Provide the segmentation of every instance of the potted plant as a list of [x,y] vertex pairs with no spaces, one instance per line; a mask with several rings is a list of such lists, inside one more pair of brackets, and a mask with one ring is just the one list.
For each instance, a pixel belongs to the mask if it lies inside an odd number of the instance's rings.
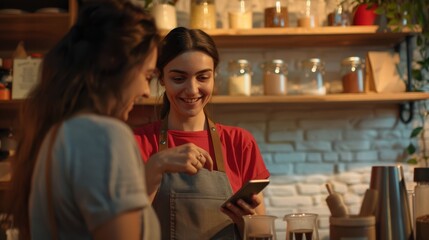
[[[352,0],[353,6],[365,5],[368,9],[375,8],[375,13],[380,16],[384,16],[385,21],[379,22],[381,31],[401,31],[406,28],[420,32],[416,36],[416,53],[413,58],[412,65],[412,87],[411,91],[429,91],[429,2],[426,0]],[[418,113],[419,117],[419,123],[412,131],[410,137],[411,142],[406,149],[408,156],[407,162],[411,164],[420,164],[425,167],[429,167],[429,150],[427,145],[424,126],[426,121],[429,120],[429,104],[423,100],[419,105]]]

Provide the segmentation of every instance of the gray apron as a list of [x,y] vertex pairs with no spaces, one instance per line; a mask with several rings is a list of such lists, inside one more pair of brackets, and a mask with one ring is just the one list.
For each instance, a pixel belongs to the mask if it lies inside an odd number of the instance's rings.
[[[152,205],[156,212],[161,224],[162,240],[195,240],[218,239],[236,240],[240,239],[238,231],[230,218],[219,210],[221,205],[228,197],[232,195],[232,190],[227,177],[225,173],[222,150],[219,135],[214,123],[207,118],[207,123],[209,127],[209,131],[215,152],[215,158],[217,166],[217,170],[211,171],[203,168],[196,174],[192,176],[184,173],[167,173],[163,174],[162,181]],[[168,124],[168,120],[162,120],[160,136],[159,152],[168,148],[167,132]]]

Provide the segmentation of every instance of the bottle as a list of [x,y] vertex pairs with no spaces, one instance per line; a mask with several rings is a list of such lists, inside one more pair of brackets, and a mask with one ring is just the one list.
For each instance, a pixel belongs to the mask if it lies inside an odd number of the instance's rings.
[[337,0],[335,9],[330,13],[328,15],[328,26],[350,26],[351,24],[351,20],[350,13],[347,9],[347,8],[344,4],[344,2],[339,2],[341,1]]
[[344,93],[360,93],[364,92],[364,78],[363,65],[360,58],[355,56],[351,57],[349,57],[342,60],[341,65],[341,75],[343,90]]
[[238,60],[234,60],[229,62],[228,68],[229,74],[229,95],[236,96],[251,96],[251,74],[252,76],[251,68],[248,61],[244,59],[240,59]]
[[265,62],[262,66],[264,71],[263,77],[264,85],[264,95],[287,95],[287,67],[283,60],[279,59],[273,59],[275,60]]
[[266,3],[264,13],[265,27],[288,27],[289,25],[288,14],[287,1],[283,0],[267,0]]
[[228,16],[229,28],[234,29],[251,29],[252,27],[253,22],[252,17],[252,2],[249,0],[230,0],[228,4]]
[[310,95],[326,95],[326,89],[324,85],[324,65],[320,58],[310,58],[312,59],[303,60],[301,63],[301,69],[300,76],[299,87],[298,93]]
[[190,27],[194,29],[215,29],[216,27],[216,15],[215,0],[191,0],[191,12]]
[[414,210],[414,215],[416,230],[416,240],[425,240],[429,238],[429,206],[428,202],[429,196],[429,168],[414,168],[414,180],[417,184],[414,190],[415,195]]

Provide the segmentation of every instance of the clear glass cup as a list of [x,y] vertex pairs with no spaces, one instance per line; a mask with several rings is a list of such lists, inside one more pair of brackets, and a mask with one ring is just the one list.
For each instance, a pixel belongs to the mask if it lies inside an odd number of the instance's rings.
[[276,240],[275,221],[278,217],[267,215],[243,215],[244,223],[244,233],[243,240]]
[[319,240],[318,233],[317,221],[318,215],[311,213],[295,213],[291,214],[288,214],[283,217],[286,222],[286,240]]
[[228,16],[229,28],[234,29],[251,29],[252,27],[253,21],[252,14],[252,1],[250,0],[230,0],[228,4]]

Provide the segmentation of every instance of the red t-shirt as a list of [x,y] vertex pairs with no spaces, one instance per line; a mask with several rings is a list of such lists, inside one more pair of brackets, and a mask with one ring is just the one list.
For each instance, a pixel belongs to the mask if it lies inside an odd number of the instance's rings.
[[[253,136],[247,131],[241,128],[216,124],[216,127],[219,133],[225,164],[225,171],[231,185],[233,192],[235,192],[245,183],[251,179],[267,179],[270,175],[263,160],[259,149]],[[211,139],[207,130],[194,132],[173,130],[168,130],[168,142],[169,148],[182,145],[191,142],[209,152],[215,162],[214,150]],[[161,123],[158,121],[133,130],[144,160],[145,161],[159,150],[159,135]],[[214,169],[216,169],[216,163],[214,163]]]

